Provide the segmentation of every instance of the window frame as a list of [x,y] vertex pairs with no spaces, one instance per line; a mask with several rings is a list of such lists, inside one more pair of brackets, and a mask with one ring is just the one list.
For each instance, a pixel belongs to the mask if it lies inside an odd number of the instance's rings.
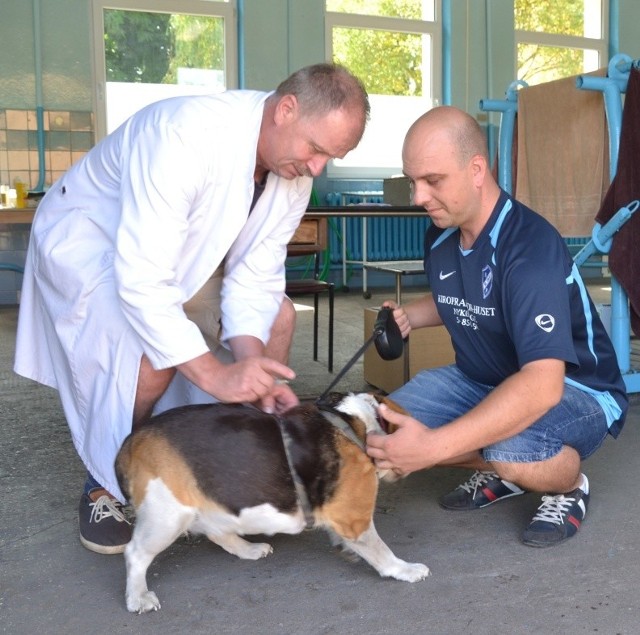
[[[528,31],[514,28],[514,49],[515,53],[514,66],[514,77],[518,77],[518,45],[523,44],[539,45],[546,47],[586,50],[596,50],[600,57],[599,67],[607,66],[608,54],[609,26],[609,0],[601,0],[601,12],[602,38],[597,38],[551,33],[540,31]],[[514,5],[514,25],[515,23],[515,3]]]
[[[431,77],[430,94],[434,105],[442,102],[442,0],[434,0],[434,21],[382,16],[376,16],[342,12],[325,11],[325,52],[327,60],[333,60],[333,27],[357,28],[373,30],[392,31],[420,35],[429,35],[431,39]],[[336,166],[332,159],[327,165],[326,172],[328,178],[380,179],[398,174],[402,165],[392,168],[369,166]]]
[[227,89],[233,89],[238,87],[237,1],[236,0],[91,0],[93,76],[93,105],[95,120],[95,142],[99,141],[107,134],[106,91],[107,81],[105,63],[104,30],[104,9],[139,11],[155,13],[181,13],[223,18],[225,22],[225,80]]

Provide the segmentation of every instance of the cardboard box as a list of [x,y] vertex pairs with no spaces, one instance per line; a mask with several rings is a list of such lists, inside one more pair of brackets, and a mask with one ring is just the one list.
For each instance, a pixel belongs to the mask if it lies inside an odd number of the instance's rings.
[[[448,332],[443,326],[419,329],[412,332],[402,357],[397,360],[385,361],[378,354],[374,344],[365,351],[364,358],[364,378],[366,382],[388,393],[398,388],[405,383],[405,372],[411,379],[420,369],[431,368],[450,364],[454,362],[454,353]],[[379,307],[372,307],[364,310],[364,336],[366,341],[372,333]]]
[[386,204],[402,206],[408,206],[412,204],[410,182],[408,178],[403,176],[395,177],[383,179],[383,200]]

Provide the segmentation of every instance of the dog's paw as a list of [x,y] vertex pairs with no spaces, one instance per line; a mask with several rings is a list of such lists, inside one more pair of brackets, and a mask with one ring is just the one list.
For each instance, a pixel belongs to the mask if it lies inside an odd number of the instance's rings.
[[241,559],[257,560],[265,557],[273,552],[273,547],[268,543],[253,543],[247,542],[245,547],[243,546],[242,552],[237,554]]
[[155,593],[150,591],[147,591],[136,597],[127,597],[127,609],[131,612],[141,614],[146,612],[159,610],[161,607],[160,603]]
[[396,579],[413,583],[424,579],[430,575],[430,570],[426,565],[419,563],[411,563],[403,562],[395,568],[395,570],[389,574]]

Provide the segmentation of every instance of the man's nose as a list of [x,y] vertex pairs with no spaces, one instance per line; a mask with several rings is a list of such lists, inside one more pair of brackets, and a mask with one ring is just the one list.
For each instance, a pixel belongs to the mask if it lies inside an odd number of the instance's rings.
[[417,206],[421,206],[427,208],[431,198],[428,188],[423,185],[418,184],[414,184],[412,188],[412,200],[413,204]]
[[320,175],[324,169],[329,159],[328,157],[319,155],[315,155],[306,163],[307,167],[313,177],[316,177]]

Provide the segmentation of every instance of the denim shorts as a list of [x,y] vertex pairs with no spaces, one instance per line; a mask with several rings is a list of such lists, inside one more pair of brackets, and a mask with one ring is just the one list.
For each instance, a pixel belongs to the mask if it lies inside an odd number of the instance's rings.
[[[485,461],[514,463],[546,461],[558,454],[564,445],[574,448],[583,460],[594,453],[602,444],[607,435],[608,429],[605,413],[594,397],[572,386],[565,384],[562,401],[522,432],[510,438],[481,449]],[[406,384],[388,396],[410,413],[409,414],[430,428],[437,428],[468,412],[487,396],[495,387],[472,381],[454,365],[422,371]]]

